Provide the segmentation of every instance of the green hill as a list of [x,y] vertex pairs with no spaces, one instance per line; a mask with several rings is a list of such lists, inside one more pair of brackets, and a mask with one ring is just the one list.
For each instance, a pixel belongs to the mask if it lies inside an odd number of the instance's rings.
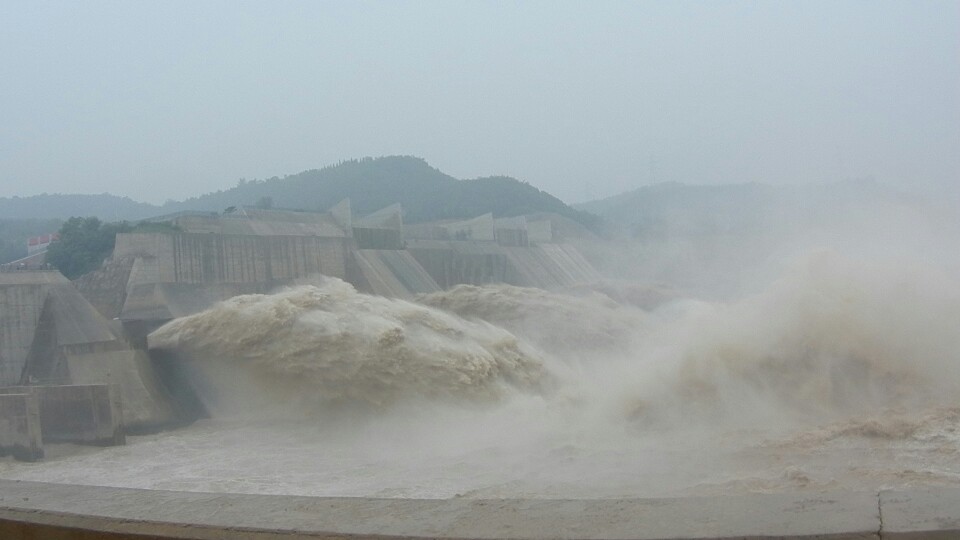
[[403,206],[405,222],[414,223],[446,219],[464,219],[491,212],[497,217],[510,217],[533,212],[553,212],[574,220],[590,228],[598,226],[598,219],[588,213],[573,209],[555,197],[528,184],[509,177],[492,177],[469,180],[458,180],[430,166],[422,159],[405,155],[347,161],[331,166],[284,177],[258,181],[242,182],[234,188],[164,205],[164,213],[188,210],[220,210],[232,206],[256,204],[267,199],[276,207],[306,210],[326,210],[345,198],[350,198],[353,210],[358,215],[364,215],[398,202]]
[[647,186],[608,198],[577,205],[578,209],[600,216],[606,225],[615,232],[638,238],[694,237],[724,235],[742,235],[760,232],[769,232],[787,227],[809,227],[834,219],[856,205],[873,204],[883,201],[901,203],[910,202],[906,195],[870,179],[858,179],[830,183],[776,186],[757,183],[710,185],[695,185],[676,183],[665,183]]

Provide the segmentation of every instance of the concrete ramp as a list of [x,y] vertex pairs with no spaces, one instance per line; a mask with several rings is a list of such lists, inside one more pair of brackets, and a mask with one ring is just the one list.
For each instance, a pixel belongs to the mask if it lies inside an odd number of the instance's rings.
[[540,251],[560,269],[562,273],[575,283],[582,283],[595,282],[601,279],[601,275],[583,256],[572,244],[539,244],[535,249]]
[[540,252],[533,248],[503,247],[513,271],[509,282],[515,285],[527,287],[537,287],[547,289],[554,289],[566,285],[566,280],[562,280],[557,269],[553,268],[548,259]]
[[18,384],[31,349],[34,343],[41,316],[47,303],[47,293],[52,287],[69,285],[69,281],[57,271],[1,271],[0,276],[0,386]]
[[441,289],[434,280],[409,252],[398,250],[356,250],[355,255],[355,261],[362,278],[360,281],[365,292],[384,296],[402,298],[411,298],[417,294],[439,291]]
[[119,317],[126,295],[127,286],[130,280],[130,275],[136,258],[128,257],[121,259],[109,260],[100,268],[74,280],[74,285],[80,292],[103,316],[109,320]]
[[76,352],[99,352],[126,348],[126,344],[112,331],[109,322],[70,284],[51,286],[47,291],[40,317],[38,321],[29,352],[25,360],[20,382],[61,384],[69,381],[65,363],[65,354]]
[[145,351],[128,349],[103,353],[68,355],[66,359],[70,378],[73,383],[82,385],[107,384],[118,389],[122,408],[122,414],[125,426],[133,431],[148,431],[176,423],[178,419]]
[[79,292],[71,283],[51,288],[48,293],[48,298],[56,331],[56,341],[61,347],[88,344],[113,342],[118,340],[117,336],[113,334],[106,320]]
[[503,248],[515,273],[511,278],[511,283],[516,285],[549,289],[567,287],[577,284],[594,282],[600,279],[598,272],[585,260],[573,246],[558,244],[543,244],[527,248],[509,247]]

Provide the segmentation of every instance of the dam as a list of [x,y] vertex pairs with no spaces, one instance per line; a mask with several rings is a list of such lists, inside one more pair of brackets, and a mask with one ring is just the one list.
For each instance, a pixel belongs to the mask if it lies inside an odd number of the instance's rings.
[[[15,340],[4,351],[9,386],[106,385],[118,389],[127,444],[89,452],[51,442],[39,467],[0,460],[0,531],[72,529],[175,536],[189,525],[195,537],[212,537],[233,525],[252,538],[275,534],[482,538],[948,538],[956,532],[957,449],[960,418],[955,402],[957,338],[944,321],[956,320],[956,299],[935,272],[872,266],[838,253],[815,252],[757,294],[731,303],[709,302],[672,293],[640,294],[608,283],[593,287],[600,275],[548,219],[478,217],[469,221],[404,225],[399,207],[355,219],[343,204],[322,214],[245,208],[222,214],[185,214],[169,218],[170,231],[119,235],[113,259],[72,285],[54,273],[8,273],[7,305],[30,306],[28,322],[4,323]],[[86,312],[90,328],[70,328],[70,313]],[[88,490],[90,503],[76,502],[75,488]]]
[[324,213],[242,207],[223,212],[189,212],[147,220],[165,226],[157,232],[118,233],[112,256],[101,268],[71,283],[53,269],[6,269],[0,276],[0,387],[101,384],[111,386],[121,406],[124,430],[147,432],[192,421],[200,414],[194,405],[184,405],[176,376],[158,370],[147,349],[147,335],[167,322],[205,310],[216,303],[240,295],[271,293],[291,286],[317,284],[328,278],[344,280],[361,292],[389,298],[409,299],[461,284],[505,283],[542,288],[566,287],[599,280],[599,274],[560,233],[554,234],[552,223],[563,218],[549,215],[496,219],[489,214],[465,221],[404,226],[401,206],[393,205],[363,217],[354,217],[347,199]]

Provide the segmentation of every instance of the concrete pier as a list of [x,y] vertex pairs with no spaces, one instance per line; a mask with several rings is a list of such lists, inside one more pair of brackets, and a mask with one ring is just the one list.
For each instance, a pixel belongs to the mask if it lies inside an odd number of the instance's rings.
[[[0,388],[0,395],[32,395],[39,410],[39,429],[44,443],[61,442],[108,446],[125,444],[125,438],[119,393],[117,389],[109,385],[63,385],[61,386],[28,386]],[[6,417],[0,414],[0,423]]]
[[529,499],[480,500],[462,499],[429,500],[308,497],[177,492],[51,484],[0,480],[0,537],[9,540],[40,538],[183,538],[206,539],[347,538],[526,539],[605,539],[610,540],[707,539],[905,539],[924,540],[960,538],[960,490],[949,489],[909,492],[792,494],[666,499],[547,500]]
[[42,458],[44,454],[43,450],[39,407],[37,397],[29,393],[18,393],[0,394],[0,456],[11,455],[16,459],[23,461],[36,461]]
[[125,443],[119,393],[108,385],[66,385],[38,387],[42,431],[45,442],[69,442],[98,445],[117,445]]

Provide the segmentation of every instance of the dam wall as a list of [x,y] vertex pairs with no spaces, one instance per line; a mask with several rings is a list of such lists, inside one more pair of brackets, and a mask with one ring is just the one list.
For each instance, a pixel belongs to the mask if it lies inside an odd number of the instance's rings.
[[526,247],[503,246],[495,242],[476,241],[408,240],[407,250],[435,281],[440,288],[447,289],[460,284],[479,285],[497,283],[548,289],[560,288],[599,280],[600,276],[573,246],[565,244],[539,244]]
[[[131,261],[123,306],[117,310],[120,320],[167,320],[206,308],[213,302],[248,292],[268,292],[272,288],[323,275],[345,279],[362,291],[387,296],[406,298],[462,284],[504,283],[552,289],[599,278],[573,247],[559,244],[528,244],[525,217],[494,219],[490,213],[467,221],[404,228],[401,207],[393,205],[366,217],[352,220],[336,219],[330,214],[244,209],[242,215],[220,216],[186,216],[175,222],[186,230],[177,232],[124,233],[117,236],[114,260]],[[230,284],[260,285],[240,288],[223,287]],[[185,309],[170,309],[173,303]],[[202,286],[187,290],[186,285]]]
[[546,243],[529,244],[525,216],[495,219],[490,213],[466,221],[404,226],[401,207],[395,204],[362,218],[353,218],[347,199],[327,213],[241,208],[222,213],[192,213],[164,218],[172,224],[171,231],[118,233],[113,259],[98,273],[77,283],[101,312],[121,319],[134,343],[141,343],[145,333],[162,322],[203,310],[219,301],[241,294],[268,293],[279,287],[318,279],[321,275],[345,279],[362,292],[405,299],[462,284],[504,283],[530,287],[553,288],[597,280],[599,276],[571,245]]
[[346,278],[347,239],[337,237],[228,235],[208,233],[123,233],[117,235],[114,258],[131,258],[140,259],[133,266],[130,276],[131,284],[146,283],[184,283],[191,284],[268,282],[283,281],[323,274],[340,278]]
[[571,246],[545,243],[530,245],[525,217],[494,219],[490,213],[468,221],[413,227],[407,236],[399,204],[354,220],[347,200],[325,213],[239,207],[220,213],[188,213],[157,218],[159,230],[117,234],[113,256],[98,270],[55,292],[19,288],[0,301],[15,307],[16,321],[1,326],[15,339],[4,340],[0,356],[5,384],[107,384],[119,387],[126,424],[133,430],[147,430],[185,421],[173,396],[180,395],[146,355],[148,335],[168,321],[203,311],[218,302],[245,294],[268,294],[286,286],[319,282],[325,276],[343,279],[364,293],[407,299],[458,285],[504,283],[530,287],[557,288],[598,279],[595,272]]
[[[81,285],[81,291],[93,298],[112,297],[115,304],[105,304],[102,310],[113,314],[123,322],[129,340],[142,348],[146,334],[163,322],[203,310],[218,302],[238,295],[268,293],[279,287],[317,278],[323,275],[347,279],[351,240],[344,236],[317,236],[238,234],[220,234],[220,221],[205,217],[204,225],[215,229],[208,232],[179,232],[123,233],[117,235],[113,265],[129,264],[128,277],[120,295],[117,284],[98,287],[105,279]],[[245,226],[251,227],[251,232],[288,232],[296,223],[281,223],[265,230],[259,224],[237,219],[226,220],[230,230]],[[112,273],[122,273],[122,268]]]
[[485,241],[408,240],[407,249],[416,260],[443,290],[459,284],[509,283],[511,269],[505,253],[496,242]]

